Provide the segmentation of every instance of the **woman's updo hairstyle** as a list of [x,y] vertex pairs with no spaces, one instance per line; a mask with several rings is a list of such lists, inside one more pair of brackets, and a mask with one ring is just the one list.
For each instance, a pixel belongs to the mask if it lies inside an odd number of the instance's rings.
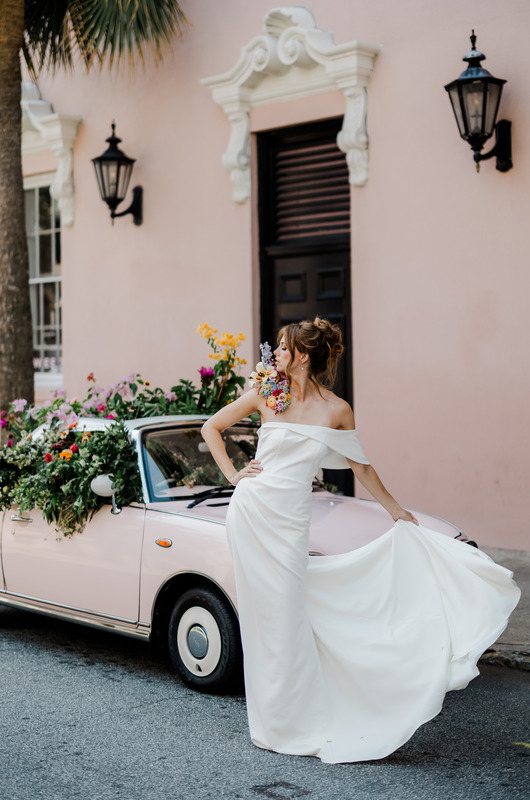
[[309,358],[309,378],[319,386],[332,387],[335,379],[338,360],[344,349],[342,342],[342,333],[339,327],[332,324],[327,320],[317,317],[312,321],[306,320],[284,326],[278,333],[278,342],[284,337],[287,348],[291,354],[291,358],[287,367],[287,377],[290,377],[289,370],[292,364],[296,349],[301,354],[307,354]]

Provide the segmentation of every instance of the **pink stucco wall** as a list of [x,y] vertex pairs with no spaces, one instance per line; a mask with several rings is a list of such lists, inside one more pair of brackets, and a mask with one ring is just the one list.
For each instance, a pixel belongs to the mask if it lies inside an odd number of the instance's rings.
[[[409,0],[372,0],[363,4],[314,0],[308,5],[320,27],[333,31],[338,43],[355,39],[384,45],[369,87],[370,176],[366,187],[352,189],[352,257],[354,396],[357,421],[364,446],[386,484],[403,504],[444,516],[485,545],[529,549],[526,492],[530,427],[528,362],[530,273],[527,266],[530,169],[530,93],[527,40],[530,12],[527,0],[448,0],[444,3]],[[57,112],[83,116],[75,149],[76,218],[63,234],[64,346],[65,389],[72,394],[83,391],[85,376],[93,370],[101,382],[110,382],[135,369],[164,387],[181,377],[193,377],[207,354],[194,329],[204,320],[222,330],[249,332],[244,354],[251,361],[256,356],[257,300],[255,254],[256,207],[251,201],[239,206],[232,201],[229,177],[220,163],[229,135],[228,121],[199,79],[226,71],[236,62],[241,47],[262,31],[262,18],[273,5],[262,0],[189,3],[182,3],[193,24],[158,69],[108,75],[41,76],[40,90]],[[467,51],[472,26],[492,74],[508,79],[499,115],[512,120],[514,170],[501,175],[489,161],[477,176],[469,147],[460,140],[443,85],[463,71],[462,55]],[[113,118],[127,154],[137,159],[132,182],[144,185],[144,225],[138,228],[125,218],[113,226],[99,197],[90,159],[101,152]],[[253,131],[341,113],[339,92],[252,110]]]

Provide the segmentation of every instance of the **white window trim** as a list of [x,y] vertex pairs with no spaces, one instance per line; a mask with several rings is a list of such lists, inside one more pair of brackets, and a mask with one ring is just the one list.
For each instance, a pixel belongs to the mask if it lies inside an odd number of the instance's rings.
[[52,151],[58,159],[58,167],[50,183],[52,196],[58,203],[61,216],[61,227],[73,225],[74,218],[73,152],[81,117],[57,114],[50,103],[42,99],[37,84],[25,81],[22,85],[22,155]]
[[255,37],[242,48],[240,57],[229,72],[200,80],[211,89],[214,101],[221,106],[232,126],[228,147],[221,162],[230,174],[233,187],[233,199],[240,204],[250,198],[250,109],[255,106],[290,100],[326,91],[339,89],[343,92],[346,104],[343,126],[337,137],[337,145],[346,155],[351,185],[364,187],[368,178],[367,93],[368,82],[381,46],[354,41],[337,45],[331,33],[318,28],[312,14],[307,8],[297,6],[272,9],[266,16],[264,22],[265,34]]
[[[46,372],[34,371],[34,386],[36,391],[43,390],[52,391],[63,387],[63,372]],[[24,177],[23,182],[23,186],[24,190],[37,189],[43,187],[52,187],[55,176],[55,172],[48,172]],[[61,227],[62,225],[62,216],[61,218]]]

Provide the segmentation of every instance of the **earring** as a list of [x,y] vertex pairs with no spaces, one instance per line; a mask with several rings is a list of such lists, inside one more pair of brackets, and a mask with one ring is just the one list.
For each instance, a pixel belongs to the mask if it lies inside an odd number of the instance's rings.
[[304,368],[302,365],[301,368],[302,372],[304,369]]

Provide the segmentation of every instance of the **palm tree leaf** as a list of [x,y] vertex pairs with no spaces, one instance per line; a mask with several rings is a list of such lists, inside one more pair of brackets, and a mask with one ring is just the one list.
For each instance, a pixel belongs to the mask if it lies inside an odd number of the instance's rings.
[[75,54],[89,67],[96,62],[100,64],[107,58],[110,65],[117,59],[126,56],[133,67],[138,59],[143,62],[145,46],[149,46],[158,62],[162,57],[162,45],[169,43],[182,34],[182,26],[188,21],[176,0],[24,0],[26,9],[24,55],[28,65],[34,74],[43,67],[72,66]]

